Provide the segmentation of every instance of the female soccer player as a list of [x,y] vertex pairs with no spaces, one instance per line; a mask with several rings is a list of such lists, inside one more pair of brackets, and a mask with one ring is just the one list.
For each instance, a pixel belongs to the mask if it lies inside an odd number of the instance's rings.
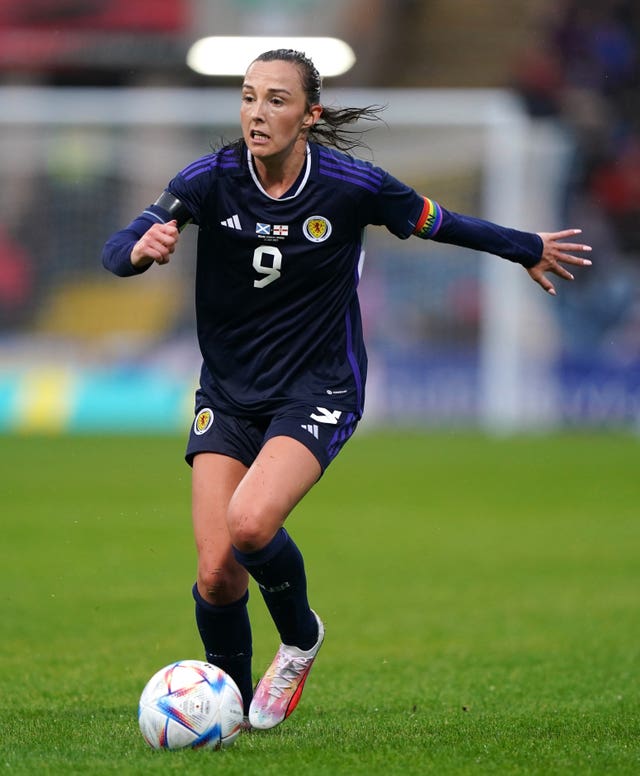
[[[360,144],[345,125],[375,115],[374,109],[336,109],[321,106],[319,74],[310,59],[292,49],[265,52],[250,64],[243,82],[240,115],[243,138],[188,165],[168,185],[156,202],[105,244],[103,265],[119,276],[132,276],[171,259],[182,228],[191,221],[199,227],[196,284],[197,332],[203,360],[186,457],[192,466],[193,522],[198,558],[197,581],[193,588],[197,624],[208,660],[227,671],[239,685],[251,727],[266,729],[281,723],[294,709],[324,637],[323,623],[309,606],[304,563],[300,551],[283,526],[288,515],[312,487],[355,430],[363,411],[366,363],[357,290],[363,255],[363,228],[381,224],[402,240],[412,235],[488,252],[523,265],[533,280],[552,295],[556,292],[546,273],[573,279],[563,264],[585,266],[592,262],[571,255],[591,248],[571,241],[581,230],[532,234],[450,212],[375,166],[344,153]],[[281,639],[277,655],[253,693],[251,675],[252,638],[247,609],[249,575],[255,579]]]

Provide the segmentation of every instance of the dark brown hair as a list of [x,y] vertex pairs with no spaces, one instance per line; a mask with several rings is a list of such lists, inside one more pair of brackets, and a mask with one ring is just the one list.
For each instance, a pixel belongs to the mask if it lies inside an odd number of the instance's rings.
[[[315,141],[345,151],[350,151],[356,148],[369,148],[362,138],[365,129],[345,128],[361,121],[375,122],[381,120],[380,113],[384,110],[384,106],[372,105],[361,108],[350,108],[330,107],[322,105],[323,110],[320,119],[309,131],[310,138]],[[307,99],[307,108],[321,103],[322,79],[312,60],[302,52],[292,49],[276,49],[262,53],[253,61],[283,61],[293,63],[299,69],[303,89]]]

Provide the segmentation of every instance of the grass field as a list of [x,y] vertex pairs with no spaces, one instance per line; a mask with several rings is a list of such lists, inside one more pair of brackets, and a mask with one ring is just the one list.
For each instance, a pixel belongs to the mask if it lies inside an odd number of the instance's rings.
[[[231,776],[422,774],[640,774],[640,440],[634,436],[594,434],[496,439],[458,433],[429,435],[363,432],[355,438],[290,520],[287,527],[305,552],[312,603],[327,623],[327,639],[296,714],[275,731],[245,735],[227,752],[152,752],[141,739],[136,720],[137,699],[149,675],[173,659],[203,656],[192,618],[190,591],[195,567],[189,517],[189,469],[182,461],[182,438],[0,437],[2,508],[0,638],[0,771],[13,774],[227,774]],[[254,619],[256,676],[269,663],[278,641],[255,588],[250,603]]]

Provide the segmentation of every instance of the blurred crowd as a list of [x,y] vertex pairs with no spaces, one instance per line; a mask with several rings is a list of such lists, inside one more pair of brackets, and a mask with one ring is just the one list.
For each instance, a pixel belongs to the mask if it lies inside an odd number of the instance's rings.
[[[579,273],[570,291],[560,294],[556,307],[563,331],[564,355],[570,358],[640,363],[640,145],[640,0],[558,0],[545,4],[545,21],[534,28],[514,70],[514,84],[533,117],[560,123],[566,130],[572,150],[557,224],[583,225],[586,240],[594,246],[594,266],[589,272]],[[96,147],[74,134],[66,145],[54,131],[36,143],[34,152],[17,130],[0,138],[0,150],[5,178],[10,184],[0,196],[0,332],[21,330],[34,319],[49,291],[86,271],[101,272],[94,259],[99,251],[98,237],[107,234],[119,216],[110,206],[125,183],[108,172],[115,166],[111,158],[101,159]],[[383,0],[348,3],[349,15],[339,2],[331,5],[344,27],[373,41],[375,30],[398,41],[405,38],[383,21],[397,13],[397,4]],[[13,0],[0,13],[6,26],[24,5]],[[38,11],[61,8],[52,0],[24,3]],[[216,7],[237,5],[245,12],[258,12],[262,4],[228,2]],[[124,12],[125,0],[102,4]],[[405,0],[415,13],[424,6],[414,0]],[[452,18],[459,24],[464,17],[462,10]],[[367,6],[369,15],[364,20],[361,8]],[[369,48],[380,55],[380,43]],[[376,56],[377,61],[388,63],[388,57]],[[47,159],[37,167],[41,156]]]
[[570,135],[574,149],[561,221],[583,225],[594,248],[593,272],[582,273],[572,294],[565,294],[560,306],[570,354],[576,357],[591,357],[597,352],[615,360],[624,352],[624,358],[640,357],[640,295],[637,289],[640,276],[640,40],[640,3],[636,0],[569,0],[558,4],[546,22],[541,39],[535,39],[524,53],[516,70],[516,85],[533,116],[559,120]]

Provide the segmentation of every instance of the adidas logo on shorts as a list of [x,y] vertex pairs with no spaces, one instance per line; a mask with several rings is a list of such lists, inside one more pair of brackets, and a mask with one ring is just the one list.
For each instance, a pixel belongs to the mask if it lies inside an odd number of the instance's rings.
[[319,429],[317,424],[301,424],[301,428],[302,428],[310,433],[317,439],[319,438]]

